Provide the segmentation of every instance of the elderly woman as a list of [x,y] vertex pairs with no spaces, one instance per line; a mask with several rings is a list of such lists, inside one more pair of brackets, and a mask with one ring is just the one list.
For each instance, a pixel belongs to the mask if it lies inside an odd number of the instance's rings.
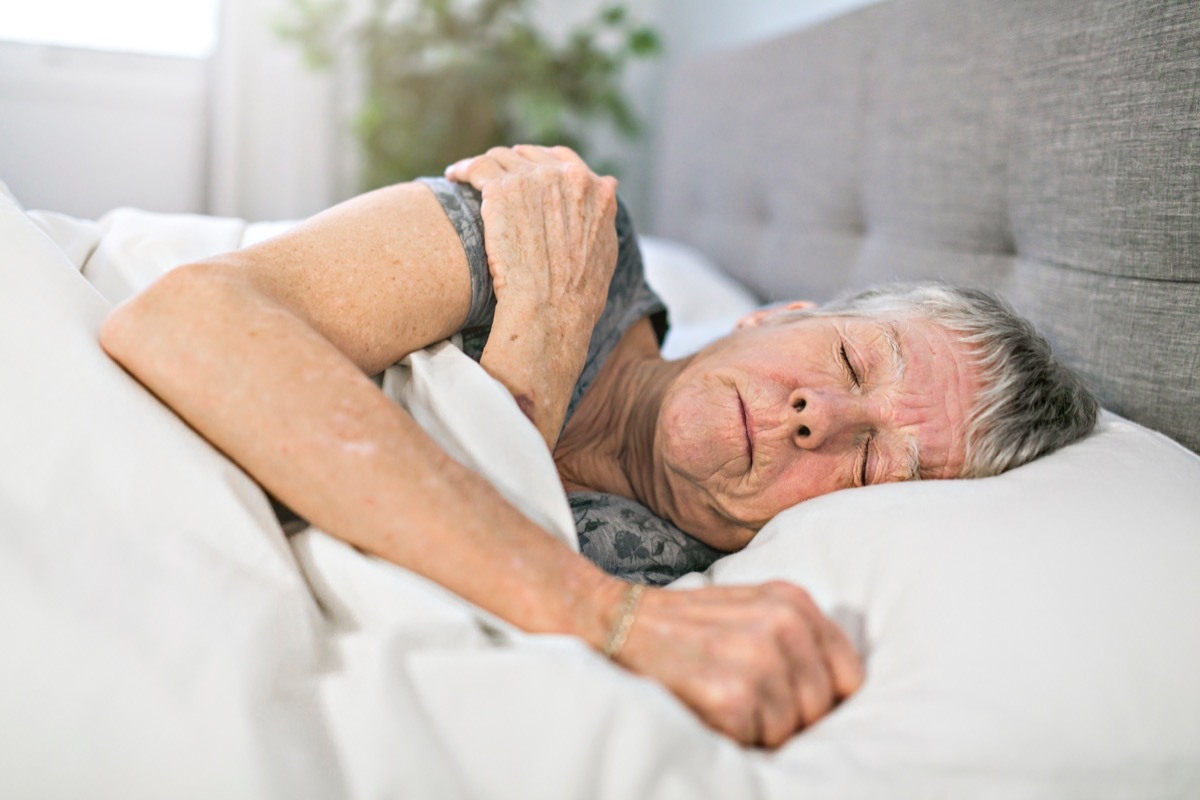
[[731,334],[688,359],[665,362],[657,349],[666,326],[663,306],[643,281],[635,236],[616,199],[614,179],[594,175],[572,151],[522,146],[459,162],[442,179],[392,186],[346,201],[271,241],[174,271],[112,314],[101,333],[104,349],[284,504],[334,536],[426,576],[529,631],[572,633],[634,670],[662,682],[710,725],[742,742],[776,746],[854,691],[863,679],[860,660],[844,635],[799,588],[785,583],[663,592],[619,579],[572,551],[512,508],[488,483],[450,458],[369,378],[416,349],[463,332],[465,350],[509,389],[550,447],[582,527],[662,525],[694,536],[697,559],[743,547],[769,518],[791,505],[834,490],[891,481],[993,474],[1084,435],[1093,425],[1096,405],[1026,326],[984,295],[936,289],[866,296],[838,310],[797,303],[751,314]]

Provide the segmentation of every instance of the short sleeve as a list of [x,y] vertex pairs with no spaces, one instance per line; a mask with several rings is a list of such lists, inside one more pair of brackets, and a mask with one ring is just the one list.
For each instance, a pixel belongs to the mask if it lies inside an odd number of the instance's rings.
[[427,186],[434,193],[455,229],[463,246],[469,268],[472,294],[470,306],[463,330],[484,328],[489,329],[494,315],[495,298],[491,274],[488,268],[481,215],[481,196],[476,190],[468,185],[455,183],[443,178],[421,178],[417,181]]
[[686,574],[705,570],[724,553],[689,535],[668,521],[657,516],[647,507],[631,499],[604,493],[586,491],[569,493],[568,498],[575,520],[582,554],[608,573],[626,580],[652,585],[665,585]]

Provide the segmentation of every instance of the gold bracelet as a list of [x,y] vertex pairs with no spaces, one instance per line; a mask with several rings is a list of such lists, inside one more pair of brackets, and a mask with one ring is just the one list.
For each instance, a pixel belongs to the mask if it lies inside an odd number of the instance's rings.
[[603,648],[603,653],[610,659],[615,658],[624,645],[634,621],[636,611],[645,587],[640,584],[632,584],[627,591],[617,618]]

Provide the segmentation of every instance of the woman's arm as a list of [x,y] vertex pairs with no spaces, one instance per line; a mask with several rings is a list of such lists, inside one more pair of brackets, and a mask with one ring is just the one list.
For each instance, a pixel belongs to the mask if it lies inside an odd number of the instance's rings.
[[[617,619],[627,585],[605,574],[512,508],[485,480],[455,462],[367,378],[413,350],[444,338],[460,326],[468,311],[470,279],[460,242],[433,194],[422,185],[402,185],[364,195],[319,215],[293,232],[232,254],[179,268],[112,313],[100,333],[103,347],[159,397],[281,500],[330,534],[415,571],[529,631],[569,633],[600,649]],[[681,592],[648,590],[618,661],[665,684],[713,727],[745,743],[780,744],[801,724],[812,722],[861,682],[861,665],[843,636],[796,587],[774,585]]]
[[571,393],[583,369],[592,332],[603,311],[618,255],[616,179],[595,175],[577,154],[567,148],[520,145],[513,148],[492,148],[487,154],[457,162],[445,171],[449,179],[469,183],[481,192],[485,245],[496,298],[496,309],[489,339],[480,363],[509,390],[553,451],[564,422]]
[[448,457],[399,406],[387,399],[367,377],[414,349],[449,336],[466,316],[470,280],[459,240],[433,195],[423,186],[409,185],[380,190],[327,211],[294,232],[246,250],[175,270],[110,315],[100,335],[104,348],[181,416],[290,507],[322,529],[361,548],[419,572],[530,631],[574,632],[593,643],[602,641],[621,587],[513,509],[486,481]]

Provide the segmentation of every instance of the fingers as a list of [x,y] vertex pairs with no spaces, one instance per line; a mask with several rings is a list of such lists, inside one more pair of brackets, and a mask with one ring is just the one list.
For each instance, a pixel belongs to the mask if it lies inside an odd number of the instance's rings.
[[528,164],[539,163],[550,163],[554,159],[544,152],[545,148],[525,145],[520,145],[515,148],[495,147],[491,148],[484,154],[459,160],[445,169],[445,177],[465,182],[488,181],[511,171],[516,171]]
[[865,678],[861,658],[844,631],[818,608],[807,592],[795,585],[780,581],[768,584],[771,590],[789,595],[792,601],[806,616],[811,625],[809,629],[813,636],[813,654],[821,657],[820,677],[813,675],[813,680],[817,682],[818,696],[823,697],[827,688],[831,703],[852,695],[860,686]]
[[824,615],[805,591],[789,583],[776,582],[758,586],[719,587],[657,595],[647,604],[627,648],[631,668],[660,678],[710,726],[744,744],[776,748],[788,741],[798,730],[816,723],[862,684],[864,668],[845,633]]
[[768,635],[779,649],[787,682],[787,694],[775,701],[780,707],[773,710],[768,702],[761,744],[772,748],[781,745],[797,730],[812,725],[828,713],[838,701],[823,644],[829,634],[824,631],[827,620],[806,592],[791,584],[777,582],[763,586],[762,590],[772,598],[773,604],[762,616]]
[[830,619],[824,619],[822,642],[822,651],[825,656],[828,669],[833,681],[833,688],[837,698],[842,699],[852,694],[860,688],[865,678],[865,674],[861,658],[842,629]]
[[485,154],[462,159],[447,167],[444,173],[445,177],[451,180],[468,183],[480,190],[488,183],[510,173],[530,169],[536,166],[578,166],[586,168],[584,160],[571,149],[563,146],[547,147],[536,145],[517,145],[513,147],[492,147]]
[[497,147],[491,148],[482,156],[477,159],[485,163],[493,162],[505,171],[512,172],[527,168],[536,163],[549,163],[550,159],[534,158],[529,157],[538,149],[531,146],[518,146],[521,148]]
[[445,173],[446,179],[469,184],[480,190],[489,182],[505,175],[508,171],[496,158],[485,155],[460,160],[446,168]]
[[808,625],[792,625],[776,632],[780,648],[784,656],[789,692],[786,699],[792,727],[773,741],[764,742],[769,746],[776,746],[797,730],[814,724],[831,710],[836,702],[833,690],[833,682],[830,676],[814,632]]
[[759,702],[756,715],[758,721],[757,734],[750,743],[774,749],[782,745],[799,729],[810,722],[804,719],[802,705],[796,701],[806,693],[802,682],[798,680],[793,666],[781,652],[781,665],[767,676],[760,679],[756,698]]
[[786,620],[777,627],[777,634],[788,652],[794,672],[794,697],[802,727],[811,725],[827,714],[836,704],[859,689],[864,679],[864,671],[861,659],[848,637],[833,620],[824,615],[804,590],[792,584],[777,582],[764,587],[783,597],[790,608],[804,617],[804,625],[787,625]]
[[561,147],[551,148],[538,145],[531,145],[524,144],[513,146],[512,152],[532,162],[546,164],[573,163],[583,163],[582,159],[569,148]]

